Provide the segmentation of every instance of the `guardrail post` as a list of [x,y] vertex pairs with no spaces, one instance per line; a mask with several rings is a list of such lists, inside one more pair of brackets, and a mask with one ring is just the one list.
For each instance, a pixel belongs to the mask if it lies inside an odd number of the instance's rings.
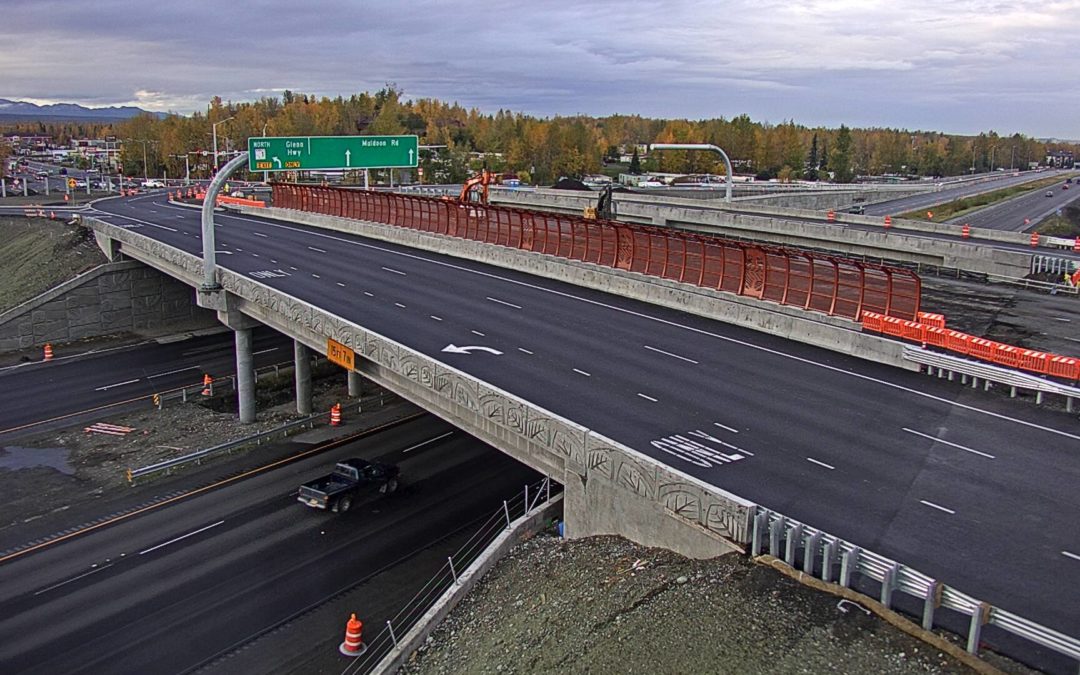
[[1066,396],[1066,409],[1067,413],[1073,413],[1073,397],[1069,396]]
[[841,569],[839,582],[841,586],[850,587],[851,579],[852,574],[857,568],[860,549],[857,547],[845,552],[842,556]]
[[943,588],[940,582],[932,579],[927,588],[926,595],[924,599],[924,605],[922,623],[922,627],[926,630],[932,630],[935,611],[936,607],[940,605],[942,589]]
[[771,522],[769,527],[770,545],[769,554],[777,558],[780,551],[780,542],[782,533],[785,526],[783,516],[781,516],[775,521]]
[[511,520],[507,502],[505,499],[503,503],[504,505],[504,511],[507,522],[507,529],[511,528]]
[[988,620],[990,606],[987,603],[983,602],[977,605],[973,610],[969,628],[967,647],[969,653],[977,655],[981,634],[981,628]]
[[896,581],[899,565],[894,563],[886,568],[882,582],[880,601],[886,608],[890,608],[893,591],[896,585]]
[[398,642],[394,633],[391,622],[388,619],[387,625],[390,635],[392,641],[396,650],[399,647]]
[[786,544],[785,557],[785,562],[789,565],[794,567],[795,563],[795,555],[798,547],[802,540],[803,524],[797,524],[788,532],[788,536]]
[[821,541],[821,534],[819,532],[811,535],[804,549],[804,554],[803,571],[812,576],[813,576],[816,557]]
[[838,545],[834,539],[826,542],[823,554],[822,569],[822,573],[821,577],[823,581],[831,584],[833,567],[835,563],[836,552]]
[[763,534],[767,528],[768,522],[768,513],[761,512],[754,515],[754,519],[752,537],[752,556],[756,557],[762,554],[762,542]]
[[1036,394],[1036,399],[1035,401],[1037,405],[1042,405],[1043,399],[1043,392],[1041,391],[1037,391]]
[[452,556],[448,556],[448,561],[451,573],[455,584],[459,583],[453,563]]

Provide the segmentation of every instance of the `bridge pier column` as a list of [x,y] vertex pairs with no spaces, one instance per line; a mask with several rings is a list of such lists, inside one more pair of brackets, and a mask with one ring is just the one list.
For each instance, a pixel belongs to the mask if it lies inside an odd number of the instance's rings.
[[253,340],[252,329],[260,323],[227,304],[227,298],[218,297],[218,301],[225,301],[216,307],[219,320],[234,331],[236,360],[238,406],[240,422],[244,424],[253,423],[256,419],[255,390],[255,376],[253,362]]
[[361,376],[358,372],[349,370],[347,374],[348,384],[348,395],[351,397],[358,398],[362,396],[363,386],[363,380]]
[[299,415],[310,415],[313,409],[312,398],[311,352],[309,348],[298,340],[294,340],[294,365],[296,400],[296,408]]

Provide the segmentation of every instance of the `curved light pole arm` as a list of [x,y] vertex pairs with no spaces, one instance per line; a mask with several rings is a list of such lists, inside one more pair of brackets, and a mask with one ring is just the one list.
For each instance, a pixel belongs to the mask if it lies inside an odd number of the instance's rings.
[[724,150],[715,145],[707,144],[687,144],[665,143],[649,144],[650,151],[654,149],[663,150],[709,150],[717,152],[722,156],[725,166],[727,174],[726,193],[725,201],[729,203],[732,201],[732,196],[733,174],[731,162]]
[[201,290],[208,291],[215,291],[221,288],[216,279],[215,235],[213,217],[216,198],[218,193],[231,173],[248,162],[248,155],[244,153],[232,159],[215,174],[207,190],[204,200],[201,217],[204,267],[204,279]]

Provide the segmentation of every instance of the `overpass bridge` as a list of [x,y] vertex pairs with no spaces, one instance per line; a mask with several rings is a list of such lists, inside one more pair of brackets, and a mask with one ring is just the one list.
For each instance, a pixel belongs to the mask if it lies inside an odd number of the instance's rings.
[[[1080,436],[1073,420],[1036,408],[1004,408],[947,382],[918,375],[897,344],[857,332],[846,319],[718,292],[663,278],[364,220],[277,208],[217,216],[220,292],[200,292],[200,302],[236,330],[240,373],[251,325],[261,322],[295,338],[300,358],[309,350],[326,351],[330,338],[355,353],[355,371],[421,405],[564,484],[568,535],[615,534],[700,557],[764,546],[812,568],[839,566],[839,541],[890,556],[988,601],[995,609],[920,585],[930,607],[958,607],[965,626],[997,625],[1013,611],[1045,624],[1042,644],[1080,655],[1078,618],[1059,592],[1080,582],[1080,571],[1063,551],[1076,540],[1075,452]],[[197,213],[152,195],[102,203],[89,223],[107,254],[139,260],[197,288],[203,276]],[[912,578],[886,566],[875,573],[884,598]],[[794,342],[706,317],[718,317],[792,338]],[[991,567],[971,566],[972,556],[994,558]],[[847,548],[844,569],[861,560]]]

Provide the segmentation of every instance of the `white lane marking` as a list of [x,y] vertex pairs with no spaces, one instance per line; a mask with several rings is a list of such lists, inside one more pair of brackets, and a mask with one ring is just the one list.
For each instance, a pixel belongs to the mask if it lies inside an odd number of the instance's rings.
[[933,503],[925,500],[920,500],[920,503],[935,509],[945,512],[949,514],[955,514],[955,511]]
[[815,459],[811,457],[806,457],[807,461],[831,470],[835,470],[835,467]]
[[253,235],[256,236],[264,238],[269,238],[268,235],[258,232],[252,232]]
[[345,284],[344,284],[340,282],[336,282],[338,286],[342,287],[342,288],[346,287]]
[[493,302],[507,306],[517,309],[522,309],[521,306],[491,297],[486,297],[487,300]]
[[113,563],[109,563],[80,575],[40,590],[34,593],[35,596],[45,593],[91,575],[113,566]]
[[954,443],[926,434],[907,428],[903,428],[903,431],[910,433],[917,436],[972,453],[984,457],[995,460],[996,456],[976,450]]
[[529,355],[533,355],[535,353],[526,349],[518,347],[518,351],[519,351]]
[[433,315],[429,315],[431,319],[438,321],[442,321],[444,320],[440,317]]
[[269,261],[273,264],[277,264],[278,261],[274,259],[272,259]]
[[487,336],[483,333],[475,330],[471,330],[471,333],[481,337],[485,337]]
[[161,229],[174,232],[178,232],[178,230],[174,228],[154,223],[129,216],[117,214],[110,214],[110,215],[128,220],[145,225],[147,225]]
[[1067,551],[1062,550],[1061,554],[1067,557],[1080,561],[1080,555],[1075,554],[1068,551]]
[[381,269],[393,273],[404,276],[408,275],[404,272],[394,269],[383,266]]
[[372,293],[365,291],[364,290],[363,294],[368,297],[374,297],[374,295]]
[[258,254],[252,253],[252,256],[257,258],[260,257]]
[[238,247],[237,246],[236,251],[241,252],[243,252],[243,249]]
[[1060,317],[1052,317],[1054,320],[1062,322],[1071,322],[1071,319]]
[[657,399],[652,397],[644,394],[642,393],[637,393],[637,396],[643,398],[652,402],[656,402],[659,400]]
[[310,246],[306,247],[310,250],[321,253],[326,253],[326,251],[325,250]]
[[676,354],[669,352],[647,345],[643,345],[645,349],[646,349],[671,357],[685,361],[694,364],[699,364],[699,362],[695,360]]
[[585,371],[575,368],[573,368],[573,371],[587,377],[591,377],[591,374]]
[[290,269],[294,271],[298,271],[298,268],[291,266],[290,265]]
[[246,217],[221,215],[217,218],[254,223],[357,246],[404,258],[423,262],[565,298],[691,332],[830,371],[840,375],[852,377],[943,404],[1079,441],[1080,435],[1045,426],[947,399],[902,385],[802,357],[691,326],[557,290],[444,261],[427,258],[421,255],[394,250],[379,246],[265,220],[254,220]]
[[714,422],[713,425],[733,433],[740,433],[737,429],[727,426],[717,422]]
[[402,451],[403,454],[419,448],[452,435],[455,432],[451,431],[438,436],[422,442],[413,446]]
[[154,374],[145,376],[149,379],[160,377],[186,371],[193,370],[197,370],[200,368],[197,366],[190,366],[192,367],[181,368],[159,373]]
[[139,552],[139,556],[164,547],[213,528],[222,524],[226,521],[222,520],[189,533],[157,545]]
[[257,355],[272,352],[277,350],[280,348],[275,347],[273,348],[269,348],[258,351],[253,352],[253,355]]
[[96,387],[95,391],[105,391],[113,388],[135,383],[139,381],[139,379],[135,379],[127,381],[116,383],[97,388]]
[[318,275],[313,273],[311,276],[314,278],[319,279],[321,279],[322,278]]
[[400,308],[406,308],[406,306],[404,304],[395,302],[394,305]]

